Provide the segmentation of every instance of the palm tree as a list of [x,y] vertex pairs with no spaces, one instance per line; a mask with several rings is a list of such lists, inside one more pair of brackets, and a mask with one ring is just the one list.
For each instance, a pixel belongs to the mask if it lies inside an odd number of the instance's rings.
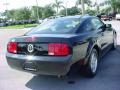
[[[84,3],[91,7],[92,5],[90,4],[92,4],[91,0],[84,0]],[[77,0],[76,5],[77,7],[80,3],[81,5],[81,0]]]
[[58,12],[59,8],[64,7],[62,4],[63,2],[58,0],[54,0],[56,1],[51,5],[55,8],[56,8],[57,11],[56,11],[58,15]]
[[104,2],[103,5],[109,5],[114,13],[115,12],[119,9],[120,9],[120,1],[118,0],[108,0]]
[[87,4],[87,6],[92,7],[92,3],[91,0],[77,0],[76,2],[76,6],[77,8],[80,3],[82,6],[82,13],[84,16],[85,13],[84,4]]

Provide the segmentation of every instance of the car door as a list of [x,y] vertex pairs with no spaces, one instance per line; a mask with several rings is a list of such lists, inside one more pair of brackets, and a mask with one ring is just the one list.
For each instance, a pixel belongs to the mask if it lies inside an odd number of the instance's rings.
[[109,36],[108,35],[108,31],[107,31],[105,27],[104,29],[104,25],[105,25],[102,21],[97,18],[93,18],[91,21],[95,30],[96,30],[96,32],[99,38],[98,37],[98,42],[100,45],[102,50],[104,50],[108,45],[108,40]]
[[106,26],[105,27],[107,28],[105,28],[107,33],[107,38],[108,36],[107,41],[108,45],[111,45],[113,42],[113,30],[110,24],[106,24]]

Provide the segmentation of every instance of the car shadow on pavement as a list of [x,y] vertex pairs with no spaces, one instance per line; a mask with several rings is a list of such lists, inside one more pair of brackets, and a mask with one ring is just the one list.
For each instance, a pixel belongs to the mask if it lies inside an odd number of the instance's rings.
[[[51,76],[35,76],[30,80],[26,83],[26,87],[31,89],[34,90],[104,90],[108,89],[109,90],[119,90],[120,88],[120,84],[119,86],[120,80],[120,69],[119,71],[120,65],[120,45],[119,47],[118,45],[116,50],[112,50],[105,55],[101,60],[99,64],[98,72],[96,76],[93,78],[87,78],[80,74],[76,74],[69,77],[57,78],[59,77]],[[106,89],[102,89],[104,88],[103,87],[105,88]],[[109,88],[108,86],[109,84]]]

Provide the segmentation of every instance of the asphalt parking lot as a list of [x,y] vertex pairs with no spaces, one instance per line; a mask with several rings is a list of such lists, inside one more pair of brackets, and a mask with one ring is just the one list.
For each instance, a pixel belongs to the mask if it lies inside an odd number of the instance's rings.
[[23,34],[28,30],[4,30],[0,29],[0,90],[120,90],[120,21],[111,21],[105,23],[111,23],[116,30],[117,32],[117,39],[118,45],[116,50],[111,51],[104,56],[101,61],[99,65],[99,69],[97,74],[96,77],[92,78],[92,79],[84,77],[81,75],[75,75],[71,77],[61,79],[56,77],[50,76],[37,76],[27,73],[14,70],[10,68],[7,64],[5,57],[6,46],[7,42],[11,37],[18,36]]

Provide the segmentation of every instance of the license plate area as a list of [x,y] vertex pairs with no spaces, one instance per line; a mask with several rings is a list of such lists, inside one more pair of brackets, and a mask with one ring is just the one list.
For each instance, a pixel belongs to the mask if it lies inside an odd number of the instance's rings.
[[24,70],[31,71],[32,71],[36,72],[37,70],[36,64],[32,62],[26,62],[24,65]]

